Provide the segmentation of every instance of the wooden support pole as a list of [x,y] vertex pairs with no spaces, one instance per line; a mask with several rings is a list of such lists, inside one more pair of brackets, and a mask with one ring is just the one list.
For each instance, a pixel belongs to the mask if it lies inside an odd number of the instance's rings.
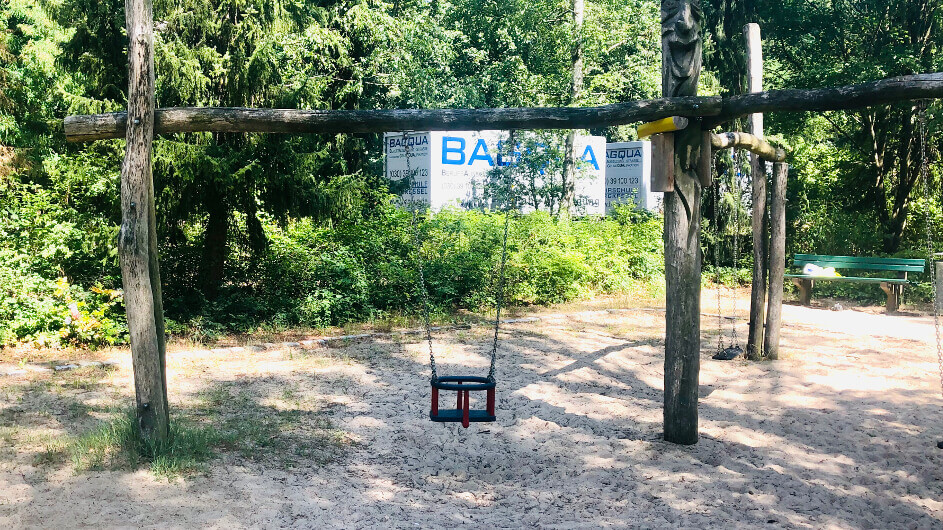
[[[756,360],[762,358],[765,328],[765,313],[767,301],[767,251],[768,243],[766,215],[767,211],[766,165],[760,156],[752,153],[750,158],[752,189],[752,214],[751,218],[753,245],[753,266],[751,288],[750,315],[746,357]],[[748,76],[748,91],[752,93],[761,92],[763,88],[763,62],[759,24],[751,23],[744,26]],[[763,116],[760,112],[748,116],[749,132],[757,138],[763,139]]]
[[[754,22],[744,25],[743,31],[746,45],[746,58],[748,93],[758,93],[763,91],[763,59],[760,26]],[[762,113],[752,113],[747,116],[749,132],[762,139],[764,131],[764,118]]]
[[[248,132],[300,134],[376,133],[394,131],[514,129],[584,129],[657,120],[682,114],[689,116],[718,116],[722,107],[722,98],[718,96],[665,98],[629,102],[593,107],[440,109],[360,110],[356,111],[211,107],[185,107],[157,109],[154,134],[168,134],[186,132]],[[106,114],[71,116],[64,119],[65,138],[70,141],[87,141],[123,137],[127,121],[126,112],[115,112]],[[943,75],[941,75],[939,93],[943,96]]]
[[935,268],[935,284],[934,288],[936,289],[936,303],[935,310],[938,315],[943,313],[943,256],[939,255],[935,255],[935,260],[932,264]]
[[[943,98],[943,72],[892,78],[850,86],[829,88],[778,90],[722,98],[718,96],[665,98],[629,102],[595,107],[472,109],[416,109],[343,111],[209,107],[157,109],[155,116],[154,134],[201,132],[313,133],[320,134],[361,133],[418,130],[509,129],[584,129],[651,121],[674,116],[707,117],[701,127],[707,131],[722,123],[751,113],[766,112],[843,110],[910,100]],[[127,112],[71,116],[64,119],[64,131],[67,141],[86,141],[124,137],[127,123]]]
[[700,157],[700,166],[698,169],[698,173],[702,187],[707,188],[711,186],[713,182],[713,174],[712,161],[713,157],[712,140],[713,135],[710,131],[702,130],[702,141]]
[[151,163],[151,147],[154,119],[153,19],[152,0],[126,0],[126,20],[128,37],[129,79],[128,114],[130,125],[126,130],[126,152],[121,173],[121,198],[122,220],[118,241],[126,310],[130,337],[135,384],[137,420],[143,438],[152,442],[165,441],[169,435],[169,410],[166,390],[164,331],[156,241],[155,210]]
[[[664,241],[665,245],[666,315],[664,378],[664,436],[666,441],[688,445],[698,442],[698,391],[700,348],[700,294],[701,272],[700,224],[701,183],[697,173],[703,139],[702,126],[698,123],[674,133],[674,191],[664,194]],[[701,15],[700,0],[661,0],[663,95],[667,97],[695,96],[701,67],[702,42],[700,32]]]
[[769,258],[769,283],[768,308],[766,316],[766,331],[764,339],[764,352],[766,357],[774,360],[779,358],[779,346],[781,326],[784,276],[786,260],[785,244],[786,236],[786,196],[789,165],[784,163],[773,163],[772,187],[770,197],[770,235]]

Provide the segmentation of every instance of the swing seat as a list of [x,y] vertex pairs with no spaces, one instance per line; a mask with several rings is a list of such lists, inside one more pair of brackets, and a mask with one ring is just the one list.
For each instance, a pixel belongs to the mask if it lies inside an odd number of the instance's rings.
[[[496,382],[485,377],[473,376],[444,376],[432,381],[432,403],[430,413],[430,419],[435,422],[450,422],[461,423],[464,428],[468,428],[470,422],[496,422],[495,407],[495,394]],[[455,409],[439,409],[439,390],[456,391],[457,395],[457,405]],[[470,392],[481,392],[486,392],[487,409],[470,409]]]

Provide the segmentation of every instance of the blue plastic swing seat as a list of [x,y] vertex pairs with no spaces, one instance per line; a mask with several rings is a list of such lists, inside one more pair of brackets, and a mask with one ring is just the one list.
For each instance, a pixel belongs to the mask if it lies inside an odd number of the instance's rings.
[[[435,422],[452,422],[459,423],[463,421],[463,410],[459,409],[444,409],[439,411],[437,416],[430,410],[430,419]],[[479,409],[469,409],[469,422],[492,422],[496,421],[496,416],[489,414],[487,410]]]
[[[495,394],[496,382],[485,377],[471,376],[447,376],[435,379],[431,382],[432,390],[432,406],[430,410],[430,419],[435,422],[451,422],[462,423],[463,427],[467,428],[471,422],[496,422],[495,405]],[[453,409],[438,409],[439,390],[456,391],[457,395],[457,407]],[[470,409],[469,401],[469,393],[475,391],[487,391],[487,409]]]

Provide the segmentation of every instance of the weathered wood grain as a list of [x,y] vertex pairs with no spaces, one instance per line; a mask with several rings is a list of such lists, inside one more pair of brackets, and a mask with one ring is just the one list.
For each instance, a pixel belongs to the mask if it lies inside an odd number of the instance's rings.
[[[212,107],[170,108],[158,109],[155,118],[155,134],[210,131],[218,132],[307,133],[335,134],[340,133],[363,133],[414,130],[555,129],[580,129],[655,120],[676,115],[680,111],[696,116],[710,116],[719,114],[722,103],[721,97],[703,98],[666,98],[631,102],[595,107],[465,109],[419,109],[346,111]],[[68,141],[87,141],[122,137],[127,123],[126,112],[66,117],[64,125]]]
[[[362,133],[413,130],[482,129],[560,129],[589,128],[652,121],[672,116],[705,117],[703,128],[709,130],[723,122],[749,114],[763,112],[844,110],[908,100],[943,98],[943,73],[930,73],[895,78],[836,88],[778,90],[721,98],[716,96],[694,97],[671,97],[584,108],[430,109],[376,110],[347,111],[211,107],[173,108],[157,109],[155,117],[155,134],[208,131],[225,132],[299,133]],[[124,137],[127,120],[126,112],[71,116],[64,119],[65,136],[70,141],[86,141]]]
[[[766,215],[767,211],[767,188],[766,165],[761,155],[751,151],[750,161],[752,210],[751,221],[753,262],[751,288],[750,315],[747,341],[745,353],[748,359],[757,360],[762,358],[763,340],[765,329],[765,317],[767,298],[767,255],[768,243]],[[763,61],[760,28],[755,22],[744,25],[743,31],[746,48],[748,79],[748,93],[755,93],[763,91]],[[764,134],[763,113],[755,113],[748,116],[748,130],[757,140],[762,141]]]
[[149,441],[164,441],[168,436],[169,412],[165,379],[163,320],[156,250],[155,212],[151,165],[151,150],[154,114],[153,27],[151,0],[126,0],[127,31],[129,39],[129,86],[128,113],[132,125],[126,129],[126,151],[121,174],[121,200],[122,220],[118,241],[135,384],[137,418],[142,436]]
[[651,136],[652,161],[650,182],[651,192],[674,192],[674,133],[668,132],[655,134]]
[[758,155],[765,160],[772,162],[785,162],[787,154],[785,150],[781,148],[773,146],[766,141],[751,134],[739,132],[724,132],[711,135],[711,144],[714,149],[724,149],[732,147],[747,150]]
[[772,183],[770,197],[770,234],[769,257],[769,284],[768,307],[766,318],[766,331],[764,341],[764,355],[770,359],[778,359],[782,313],[783,287],[786,257],[785,249],[786,227],[786,216],[785,207],[787,187],[788,165],[784,163],[774,163]]
[[[701,180],[696,172],[701,165],[700,151],[703,143],[701,127],[689,127],[671,134],[674,140],[674,190],[664,194],[664,224],[666,299],[666,325],[664,371],[664,439],[669,442],[688,445],[698,442],[698,407],[700,344],[700,298],[701,264],[700,229]],[[700,33],[701,13],[699,0],[661,0],[663,95],[678,97],[695,96],[701,67],[702,42]]]

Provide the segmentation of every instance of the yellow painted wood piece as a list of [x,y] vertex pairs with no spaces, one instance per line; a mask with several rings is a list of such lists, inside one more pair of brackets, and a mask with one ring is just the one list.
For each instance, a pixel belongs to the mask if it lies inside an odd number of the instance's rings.
[[655,134],[677,131],[686,128],[689,122],[688,118],[682,117],[671,117],[660,120],[646,123],[639,126],[637,130],[638,138],[642,139]]

